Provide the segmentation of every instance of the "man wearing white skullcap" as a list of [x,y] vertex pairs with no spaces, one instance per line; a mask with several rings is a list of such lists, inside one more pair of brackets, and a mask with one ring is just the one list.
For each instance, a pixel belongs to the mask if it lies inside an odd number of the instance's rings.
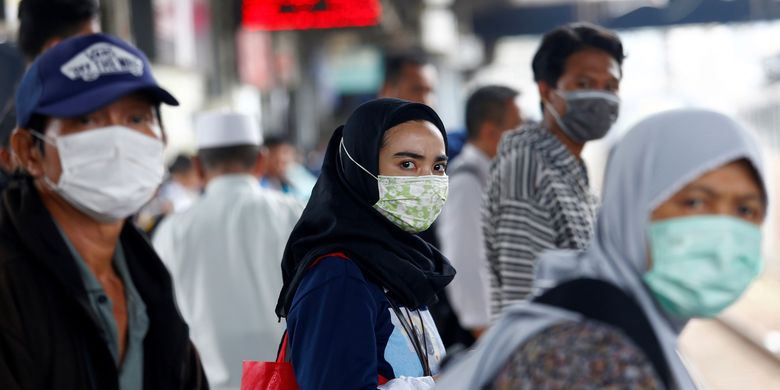
[[263,172],[261,152],[262,136],[258,125],[252,117],[236,113],[210,112],[197,115],[195,122],[195,135],[198,151],[195,161],[197,169],[206,183],[205,195],[185,212],[173,215],[163,222],[153,239],[154,245],[173,277],[178,303],[183,316],[190,325],[192,339],[198,347],[212,389],[239,389],[243,360],[270,360],[274,358],[284,329],[275,316],[274,309],[282,279],[280,263],[286,241],[304,207],[293,199],[260,187],[258,177]]

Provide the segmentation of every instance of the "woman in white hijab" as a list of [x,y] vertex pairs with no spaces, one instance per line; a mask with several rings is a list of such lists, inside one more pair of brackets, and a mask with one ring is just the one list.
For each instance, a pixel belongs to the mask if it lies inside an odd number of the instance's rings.
[[688,319],[714,316],[738,299],[760,271],[760,226],[766,214],[767,194],[763,179],[763,167],[757,143],[738,123],[723,115],[710,111],[685,109],[656,114],[639,123],[616,147],[608,163],[602,207],[591,247],[583,253],[553,252],[542,255],[536,273],[537,296],[532,303],[521,303],[508,309],[470,355],[449,366],[436,388],[450,389],[589,388],[648,388],[691,389],[696,387],[676,350],[678,336]]

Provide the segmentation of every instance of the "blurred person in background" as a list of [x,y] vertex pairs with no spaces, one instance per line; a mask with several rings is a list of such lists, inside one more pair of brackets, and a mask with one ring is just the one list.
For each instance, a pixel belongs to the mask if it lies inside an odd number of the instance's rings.
[[320,175],[322,165],[324,161],[324,157],[327,146],[327,139],[323,139],[318,142],[316,146],[310,150],[308,152],[305,157],[304,164],[305,167],[315,180]]
[[293,197],[304,203],[308,200],[316,179],[298,160],[298,150],[286,136],[270,136],[265,139],[264,145],[266,152],[265,170],[260,182],[262,187],[276,190]]
[[195,164],[206,185],[205,194],[187,210],[170,216],[163,221],[153,237],[154,245],[173,277],[179,307],[183,316],[189,322],[193,340],[198,346],[212,389],[239,389],[243,360],[273,360],[284,328],[273,314],[278,293],[282,286],[282,276],[279,264],[287,239],[304,208],[296,200],[257,186],[257,180],[263,169],[261,129],[250,115],[225,112],[207,112],[196,116],[195,135],[198,148]]
[[322,171],[310,201],[289,239],[282,262],[284,284],[276,310],[278,316],[286,318],[291,361],[300,389],[430,389],[445,351],[427,307],[452,279],[455,271],[437,250],[414,234],[427,228],[439,214],[447,196],[446,157],[446,131],[437,114],[429,106],[395,99],[378,99],[361,105],[331,137]]
[[40,54],[53,47],[61,41],[72,36],[91,34],[100,31],[99,18],[99,6],[97,0],[21,0],[18,7],[19,29],[18,42],[20,50],[25,58],[27,64],[31,64]]
[[620,102],[617,94],[622,76],[623,46],[617,34],[592,24],[578,23],[556,28],[544,36],[532,62],[534,77],[538,86],[544,118],[541,124],[530,125],[506,135],[502,140],[488,180],[483,215],[484,236],[491,284],[491,313],[496,316],[505,307],[528,297],[531,292],[535,260],[544,249],[585,249],[590,242],[598,200],[590,191],[586,168],[581,158],[581,152],[586,143],[604,137],[617,118]]
[[393,53],[386,56],[384,64],[384,79],[383,84],[378,94],[379,98],[396,98],[425,104],[432,107],[435,103],[435,93],[437,81],[437,71],[425,54],[420,51],[408,51]]
[[[447,288],[447,297],[457,317],[458,323],[476,338],[486,329],[490,322],[489,279],[482,232],[481,209],[484,190],[488,179],[491,161],[495,157],[501,137],[506,131],[518,128],[523,120],[516,100],[519,95],[519,91],[504,86],[492,85],[479,88],[471,94],[466,103],[465,118],[468,140],[460,155],[450,163],[448,171],[450,190],[448,200],[437,223],[437,232],[442,251],[458,271],[458,275]],[[473,339],[462,341],[469,347]]]
[[159,104],[178,105],[176,99],[157,85],[145,54],[117,38],[98,34],[66,39],[33,62],[20,83],[16,98],[17,128],[10,142],[25,174],[3,193],[0,223],[0,339],[0,387],[4,389],[60,388],[75,389],[197,389],[208,388],[195,346],[190,342],[188,328],[177,309],[170,275],[144,236],[127,220],[152,197],[163,178],[164,135],[160,125]]
[[[429,56],[419,49],[409,49],[411,50],[392,52],[386,55],[384,61],[384,79],[383,84],[378,94],[379,97],[396,98],[425,104],[434,107],[436,103],[436,92],[438,81],[437,71]],[[461,131],[448,133],[448,149],[452,159],[458,155],[466,141],[466,134]],[[432,233],[424,238],[436,244],[435,238]]]
[[287,173],[290,168],[297,159],[297,151],[290,141],[285,136],[270,136],[265,139],[263,146],[266,150],[265,169],[261,181],[262,187],[272,189],[283,193],[288,194],[294,191],[292,185],[287,177]]
[[585,252],[554,251],[543,254],[537,262],[536,295],[532,302],[511,306],[490,330],[474,354],[445,372],[442,387],[448,389],[586,388],[695,389],[694,383],[677,351],[678,336],[690,319],[714,317],[738,299],[761,270],[761,226],[767,211],[767,194],[758,142],[740,124],[721,114],[707,110],[685,109],[656,114],[638,123],[616,147],[609,161],[605,178],[604,199],[591,245]]
[[169,205],[168,211],[175,213],[182,212],[189,208],[199,198],[202,187],[202,181],[191,156],[184,154],[178,154],[168,168],[168,180],[161,186],[159,197]]
[[291,196],[304,203],[308,201],[314,184],[317,180],[298,159],[298,150],[287,137],[281,136],[271,136],[265,139],[266,158],[265,171],[260,182],[261,186],[275,190]]
[[181,212],[187,209],[199,198],[202,187],[202,182],[191,157],[185,154],[178,154],[168,168],[168,176],[158,190],[156,196],[141,209],[135,217],[135,222],[149,237],[153,236],[161,221],[170,214]]
[[[19,29],[18,34],[18,48],[28,66],[35,58],[64,39],[72,36],[95,33],[99,31],[99,9],[97,0],[21,0],[18,6]],[[9,146],[9,142],[12,131],[16,128],[16,121],[15,110],[11,92],[8,99],[0,102],[2,109],[0,113],[0,173],[5,179],[0,178],[0,189],[4,188],[16,167]],[[9,88],[14,88],[18,79],[14,78],[7,84]],[[3,71],[8,76],[12,72]],[[17,76],[22,76],[20,71]]]

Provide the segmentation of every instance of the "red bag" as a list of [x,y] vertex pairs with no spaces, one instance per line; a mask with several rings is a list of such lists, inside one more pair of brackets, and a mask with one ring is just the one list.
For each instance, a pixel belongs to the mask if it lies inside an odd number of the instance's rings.
[[[241,382],[240,390],[300,390],[295,377],[292,365],[286,358],[288,346],[288,335],[285,330],[281,347],[275,362],[244,361]],[[386,378],[378,374],[378,384],[382,385],[388,382]]]
[[241,382],[240,390],[299,390],[292,365],[287,359],[288,339],[288,333],[285,331],[281,347],[275,362],[244,361]]

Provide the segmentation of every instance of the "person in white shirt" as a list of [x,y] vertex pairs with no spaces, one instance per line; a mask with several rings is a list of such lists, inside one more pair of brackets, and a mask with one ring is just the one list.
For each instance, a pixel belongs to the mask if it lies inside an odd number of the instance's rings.
[[179,307],[190,328],[193,341],[198,347],[212,389],[239,389],[243,360],[273,360],[284,329],[274,314],[276,299],[282,286],[280,261],[289,235],[302,212],[303,206],[293,199],[260,187],[258,177],[263,172],[261,153],[262,134],[254,119],[241,113],[202,113],[196,118],[195,132],[198,149],[195,164],[206,184],[205,195],[184,213],[175,214],[164,220],[153,238],[154,245],[172,275]]
[[489,281],[480,214],[483,194],[489,174],[491,161],[496,154],[498,145],[504,132],[519,127],[522,121],[521,112],[516,100],[520,92],[508,87],[493,85],[479,88],[466,101],[466,123],[468,140],[461,153],[449,166],[449,198],[438,220],[438,234],[442,251],[459,272],[446,290],[447,296],[461,326],[477,338],[490,323]]

